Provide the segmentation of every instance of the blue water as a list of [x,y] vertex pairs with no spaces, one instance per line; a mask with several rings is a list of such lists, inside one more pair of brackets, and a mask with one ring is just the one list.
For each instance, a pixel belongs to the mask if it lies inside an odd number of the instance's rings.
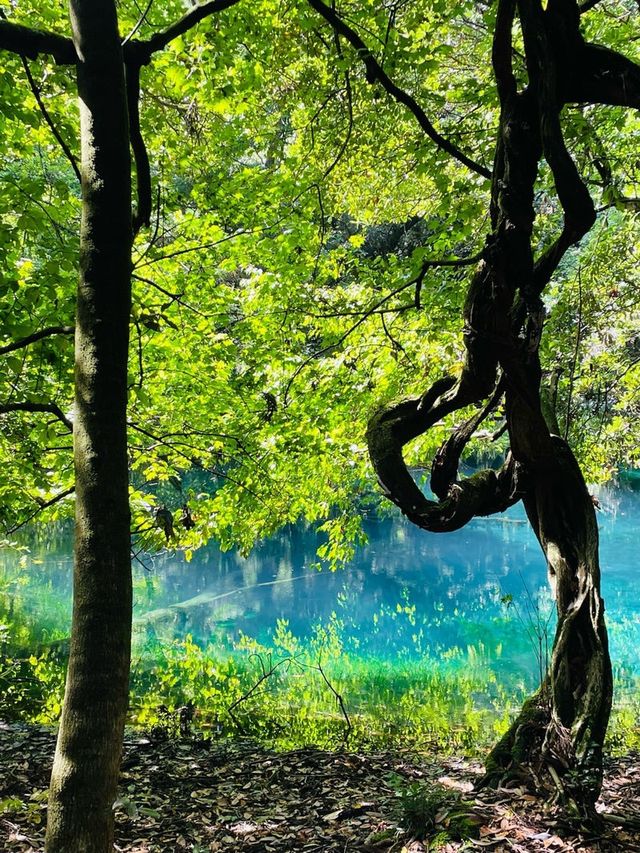
[[[444,661],[458,654],[480,658],[498,672],[509,673],[533,685],[554,632],[553,606],[547,589],[545,563],[520,504],[501,516],[475,520],[462,530],[451,534],[428,534],[398,517],[365,522],[368,540],[345,570],[318,572],[316,550],[322,538],[302,525],[285,529],[279,536],[258,545],[247,559],[209,545],[187,562],[180,553],[166,552],[144,558],[146,568],[134,562],[134,635],[139,644],[151,635],[169,642],[190,635],[199,643],[214,642],[231,649],[243,634],[269,645],[280,619],[296,637],[309,638],[318,626],[333,623],[351,654],[390,659],[430,656]],[[640,644],[640,576],[636,565],[640,532],[640,496],[629,481],[624,487],[597,490],[602,506],[599,518],[603,583],[614,664],[618,680],[631,686],[640,669],[636,654]],[[57,534],[33,539],[27,557],[0,551],[0,588],[42,628],[44,637],[68,632],[71,592],[71,534]]]

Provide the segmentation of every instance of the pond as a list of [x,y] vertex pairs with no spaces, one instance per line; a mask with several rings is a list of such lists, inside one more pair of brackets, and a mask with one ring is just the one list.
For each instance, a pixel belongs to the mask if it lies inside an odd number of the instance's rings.
[[[269,646],[278,625],[303,641],[321,626],[332,625],[347,652],[357,658],[407,662],[428,657],[446,667],[453,660],[483,662],[507,682],[518,682],[528,689],[535,686],[553,636],[554,612],[547,588],[545,564],[520,504],[503,515],[476,520],[457,533],[435,535],[419,530],[399,517],[366,521],[367,542],[344,571],[317,570],[318,534],[301,525],[285,529],[278,536],[259,544],[247,558],[209,545],[187,562],[180,553],[168,552],[144,558],[145,566],[134,562],[134,642],[141,644],[151,636],[167,644],[191,636],[196,643],[232,650],[244,635]],[[618,690],[631,690],[640,672],[637,653],[640,643],[640,581],[637,568],[637,541],[640,529],[640,494],[633,489],[637,481],[629,476],[620,487],[596,489],[603,509],[599,514],[603,586]],[[57,530],[32,540],[28,557],[0,551],[0,590],[27,613],[43,639],[68,633],[71,593],[71,534]]]

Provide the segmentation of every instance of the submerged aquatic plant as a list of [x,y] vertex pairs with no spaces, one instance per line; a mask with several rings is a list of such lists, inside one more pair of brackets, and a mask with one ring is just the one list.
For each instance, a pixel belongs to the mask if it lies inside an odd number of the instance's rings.
[[[422,636],[417,637],[414,656],[403,654],[385,658],[373,656],[354,646],[343,621],[335,616],[316,626],[310,637],[295,636],[286,620],[278,620],[269,644],[244,636],[234,645],[225,649],[217,636],[208,642],[196,642],[191,636],[175,640],[162,639],[150,629],[138,636],[132,668],[130,723],[146,727],[163,726],[180,736],[180,725],[167,725],[167,720],[179,719],[179,709],[193,708],[193,725],[212,737],[245,734],[279,748],[296,748],[309,743],[331,748],[342,744],[347,734],[350,749],[400,746],[421,749],[459,750],[477,755],[506,729],[530,685],[518,676],[497,678],[500,649],[488,646],[471,623],[466,628],[467,643],[447,649],[429,649]],[[56,635],[44,632],[21,608],[0,597],[0,682],[3,687],[0,717],[55,723],[59,714],[65,675],[65,644]],[[610,742],[617,750],[639,742],[637,689],[638,679],[625,671],[612,723]]]

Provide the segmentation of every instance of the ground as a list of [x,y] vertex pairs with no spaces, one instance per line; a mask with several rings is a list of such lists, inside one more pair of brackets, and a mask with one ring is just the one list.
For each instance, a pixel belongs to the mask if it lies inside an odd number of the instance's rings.
[[[640,851],[640,754],[608,760],[605,788],[598,808],[606,817],[604,832],[592,839],[565,828],[553,808],[520,789],[474,793],[473,788],[483,768],[465,759],[433,755],[359,754],[346,751],[328,752],[312,748],[277,754],[247,741],[213,741],[172,737],[159,730],[146,735],[132,731],[126,738],[116,825],[117,850],[129,853],[204,853],[208,851],[283,853],[320,853],[360,851],[375,853],[417,853],[438,848],[447,852],[480,849],[492,851],[551,851],[555,853],[612,853]],[[0,723],[0,851],[23,853],[40,853],[43,846],[46,792],[55,737],[50,730],[32,726]],[[440,848],[402,828],[409,811],[417,812],[438,785],[450,790],[435,813],[436,833],[452,829],[452,813],[462,808],[470,814],[477,838],[463,842],[439,837]]]

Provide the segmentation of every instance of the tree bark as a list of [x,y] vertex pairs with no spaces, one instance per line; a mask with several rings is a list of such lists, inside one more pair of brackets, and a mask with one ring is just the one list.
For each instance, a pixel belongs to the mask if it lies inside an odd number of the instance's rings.
[[556,602],[558,620],[548,673],[537,693],[528,701],[506,734],[489,755],[485,780],[489,784],[498,784],[513,776],[546,780],[557,792],[557,796],[583,817],[593,816],[602,781],[602,748],[610,715],[613,685],[604,614],[604,603],[600,595],[600,573],[598,557],[598,531],[593,504],[575,457],[564,440],[552,435],[553,452],[543,464],[539,464],[529,473],[529,487],[524,498],[526,512],[547,560],[549,580]]
[[126,414],[132,225],[129,139],[124,70],[114,0],[70,0],[70,15],[76,52],[81,121],[82,216],[79,283],[77,295],[74,436],[76,507],[74,593],[71,648],[63,710],[51,779],[46,845],[46,853],[106,853],[113,849],[113,812],[128,696],[131,620],[130,521],[129,513]]
[[[595,220],[594,204],[565,145],[559,116],[564,104],[579,94],[584,101],[635,104],[640,96],[640,69],[616,53],[585,43],[579,30],[579,16],[575,0],[550,0],[545,9],[539,0],[498,0],[492,57],[501,110],[493,173],[490,211],[492,228],[482,260],[469,287],[464,311],[466,358],[459,377],[439,380],[419,398],[403,401],[375,413],[368,426],[369,454],[384,492],[412,522],[432,533],[460,528],[473,517],[499,511],[521,499],[545,555],[559,619],[549,670],[538,692],[526,702],[517,720],[488,757],[486,783],[496,784],[513,775],[527,779],[533,787],[557,790],[559,797],[584,816],[592,817],[602,781],[602,750],[611,707],[612,678],[600,585],[597,527],[594,508],[576,459],[565,441],[550,431],[541,403],[539,348],[545,312],[541,296],[566,251],[587,233]],[[501,469],[458,480],[458,462],[469,438],[504,392],[511,449]],[[414,481],[403,459],[403,447],[448,414],[486,399],[494,387],[493,396],[475,416],[457,428],[436,454],[431,471],[431,487],[438,501],[427,500]],[[534,188],[543,155],[551,170],[565,221],[558,237],[536,261],[533,256]],[[518,13],[524,40],[528,83],[519,89],[512,67],[512,31]],[[607,88],[593,79],[594,54],[609,73]]]

